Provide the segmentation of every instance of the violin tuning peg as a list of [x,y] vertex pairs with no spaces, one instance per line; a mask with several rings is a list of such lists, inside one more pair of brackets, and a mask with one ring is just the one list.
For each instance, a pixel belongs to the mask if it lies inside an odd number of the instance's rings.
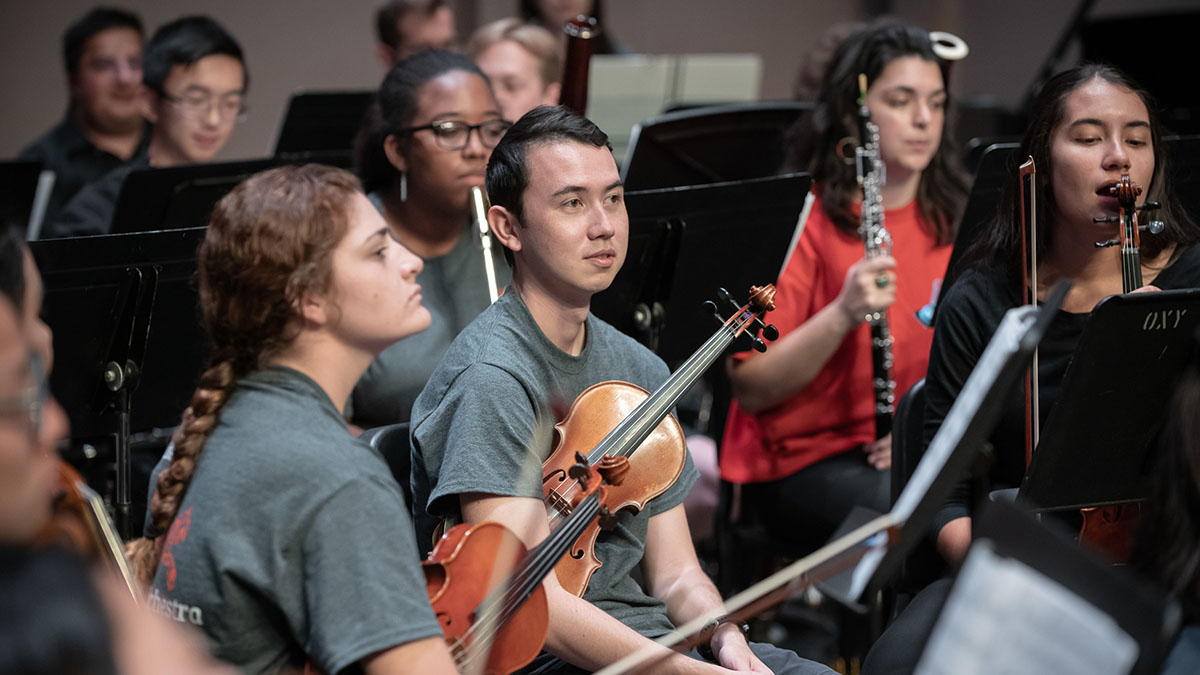
[[767,347],[763,340],[759,338],[752,338],[752,344],[754,349],[758,352],[762,353],[766,351]]
[[725,288],[717,288],[717,294],[720,299],[725,302],[733,302],[732,296],[729,293]]
[[1141,211],[1153,210],[1161,208],[1161,204],[1159,202],[1151,201],[1146,201],[1140,208]]
[[777,340],[779,336],[778,328],[771,324],[763,325],[762,336],[768,340],[773,341]]
[[1165,228],[1165,223],[1160,220],[1155,220],[1148,222],[1146,226],[1147,230],[1150,234],[1158,234],[1162,232]]
[[724,323],[724,320],[719,313],[717,304],[710,300],[703,303],[705,311],[710,312],[719,323]]

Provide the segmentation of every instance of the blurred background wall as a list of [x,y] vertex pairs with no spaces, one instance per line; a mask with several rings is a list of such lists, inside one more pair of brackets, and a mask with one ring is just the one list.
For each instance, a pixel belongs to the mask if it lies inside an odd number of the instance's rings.
[[[636,52],[650,54],[721,53],[757,53],[763,60],[762,98],[789,98],[800,57],[832,23],[874,17],[880,13],[962,36],[972,52],[953,72],[956,96],[991,97],[1002,106],[1016,106],[1081,3],[1074,0],[844,0],[605,0],[606,29]],[[207,13],[228,27],[243,45],[251,73],[250,114],[222,153],[225,160],[265,155],[272,146],[289,95],[299,89],[360,89],[376,87],[385,71],[376,58],[373,16],[378,0],[114,0],[110,3],[139,12],[150,33],[161,23],[189,13]],[[96,3],[89,0],[0,0],[0,157],[9,157],[60,119],[67,104],[59,39],[66,24]],[[477,25],[516,13],[517,0],[451,0],[463,38]],[[1199,10],[1200,0],[1140,0],[1136,3],[1096,0],[1087,14],[1092,17]],[[1136,50],[1156,50],[1160,45],[1142,43],[1128,46]],[[1163,65],[1175,71],[1185,64]]]

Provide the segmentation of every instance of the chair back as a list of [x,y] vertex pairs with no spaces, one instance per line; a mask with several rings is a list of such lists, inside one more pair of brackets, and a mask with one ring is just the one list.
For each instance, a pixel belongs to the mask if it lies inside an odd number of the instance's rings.
[[385,425],[364,430],[360,438],[382,455],[396,481],[402,489],[407,507],[411,512],[413,500],[411,486],[411,461],[409,431],[409,422]]

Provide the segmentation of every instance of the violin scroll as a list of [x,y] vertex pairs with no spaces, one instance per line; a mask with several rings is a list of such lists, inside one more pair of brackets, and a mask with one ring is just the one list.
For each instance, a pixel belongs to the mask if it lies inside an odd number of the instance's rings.
[[750,290],[750,298],[747,304],[739,306],[726,289],[720,287],[717,292],[720,299],[736,311],[726,320],[721,317],[716,303],[708,301],[704,304],[714,315],[718,321],[734,330],[734,338],[738,337],[752,325],[757,326],[762,337],[754,337],[751,341],[755,351],[763,352],[767,349],[763,338],[770,341],[778,340],[779,334],[776,326],[762,322],[762,315],[775,309],[774,297],[777,291],[772,283],[765,286],[752,286]]

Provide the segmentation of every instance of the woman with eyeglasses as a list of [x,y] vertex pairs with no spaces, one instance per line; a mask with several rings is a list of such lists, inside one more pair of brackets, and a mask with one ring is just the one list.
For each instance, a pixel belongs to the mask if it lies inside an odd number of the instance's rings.
[[[483,185],[488,158],[511,123],[503,118],[486,76],[464,55],[431,49],[398,62],[385,77],[371,112],[367,132],[359,144],[357,165],[369,198],[385,217],[393,237],[424,260],[424,269],[418,279],[424,289],[424,303],[433,316],[430,329],[382,352],[359,382],[347,411],[353,422],[363,428],[407,421],[415,399],[452,340],[490,302],[481,241],[471,217],[470,187]],[[512,273],[496,246],[492,257],[498,287],[504,288]]]

